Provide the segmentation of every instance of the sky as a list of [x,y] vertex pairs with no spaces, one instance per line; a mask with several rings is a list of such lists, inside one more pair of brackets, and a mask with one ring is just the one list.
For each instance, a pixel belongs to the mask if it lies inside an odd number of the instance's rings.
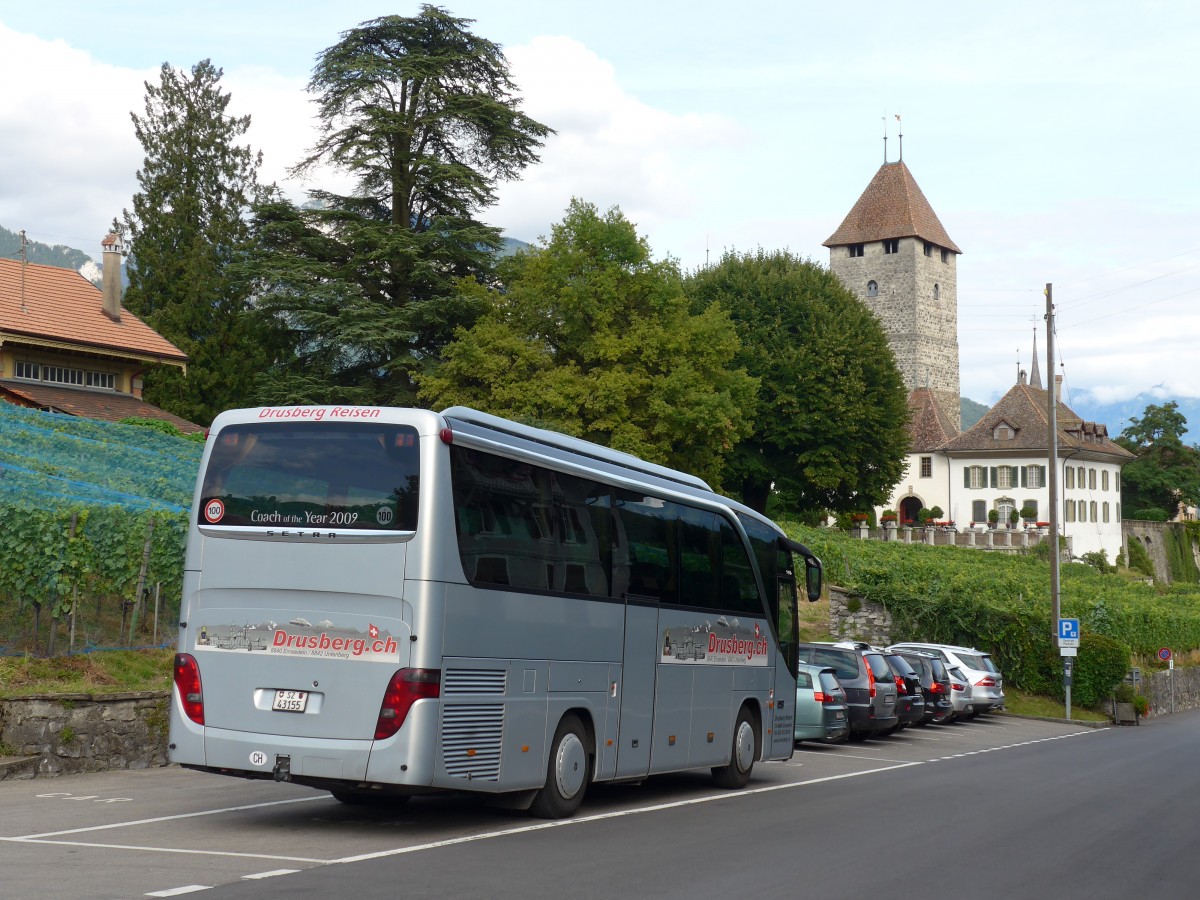
[[[957,258],[961,393],[981,403],[993,404],[1031,364],[1035,335],[1043,380],[1047,378],[1045,285],[1054,285],[1056,361],[1071,408],[1117,433],[1148,404],[1174,399],[1197,412],[1190,434],[1200,433],[1200,185],[1195,161],[1200,150],[1199,4],[1185,0],[1137,3],[1012,0],[1004,4],[935,4],[778,2],[510,0],[447,0],[444,7],[503,48],[527,114],[555,129],[536,164],[499,189],[499,202],[480,217],[530,243],[548,234],[574,197],[625,213],[659,258],[672,257],[688,272],[731,252],[784,249],[827,265],[827,240],[885,160],[903,159],[963,256]],[[145,81],[157,82],[162,63],[185,69],[206,58],[222,69],[232,114],[253,117],[245,141],[265,155],[261,175],[301,202],[309,188],[347,188],[343,175],[326,169],[301,183],[288,172],[314,140],[314,108],[305,88],[316,57],[346,30],[377,16],[417,14],[415,1],[220,0],[193,3],[58,0],[48,4],[0,2],[0,225],[45,243],[73,246],[95,255],[112,219],[130,206],[142,157],[129,114],[144,111]]]

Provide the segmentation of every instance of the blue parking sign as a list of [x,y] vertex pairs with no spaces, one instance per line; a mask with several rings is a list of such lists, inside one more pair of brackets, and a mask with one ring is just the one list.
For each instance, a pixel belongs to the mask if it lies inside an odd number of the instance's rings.
[[1061,640],[1078,640],[1080,636],[1080,630],[1079,619],[1075,618],[1060,618],[1058,621],[1058,635]]

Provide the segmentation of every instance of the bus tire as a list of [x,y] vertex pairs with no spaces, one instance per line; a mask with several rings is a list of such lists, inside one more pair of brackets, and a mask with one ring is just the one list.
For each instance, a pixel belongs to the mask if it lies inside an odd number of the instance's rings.
[[739,712],[734,728],[730,763],[724,766],[715,767],[711,770],[714,783],[719,787],[726,789],[738,789],[744,787],[749,781],[758,752],[758,737],[754,719],[748,707],[744,705]]
[[530,808],[530,814],[538,818],[557,819],[570,817],[579,807],[587,790],[590,773],[590,756],[586,731],[576,714],[566,714],[560,722],[551,743],[545,784],[536,794]]

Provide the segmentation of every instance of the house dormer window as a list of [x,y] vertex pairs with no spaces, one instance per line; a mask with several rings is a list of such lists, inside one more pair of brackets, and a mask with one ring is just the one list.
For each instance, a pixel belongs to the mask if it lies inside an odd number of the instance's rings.
[[882,242],[885,254],[895,254],[899,252],[899,238],[894,238],[892,239],[886,239]]
[[851,257],[864,257],[864,244],[860,243],[856,243],[848,245],[848,255]]
[[1015,439],[1015,429],[1007,423],[1002,422],[994,427],[993,432],[993,439],[999,441],[1007,441]]
[[867,297],[878,297],[878,285],[876,281],[872,280],[867,283]]

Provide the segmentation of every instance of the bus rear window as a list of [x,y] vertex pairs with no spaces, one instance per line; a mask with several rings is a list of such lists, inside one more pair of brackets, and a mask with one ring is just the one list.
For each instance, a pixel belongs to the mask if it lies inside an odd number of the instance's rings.
[[198,525],[250,526],[405,531],[415,531],[417,525],[420,451],[416,430],[408,426],[370,423],[263,422],[227,426],[218,433],[204,474]]

